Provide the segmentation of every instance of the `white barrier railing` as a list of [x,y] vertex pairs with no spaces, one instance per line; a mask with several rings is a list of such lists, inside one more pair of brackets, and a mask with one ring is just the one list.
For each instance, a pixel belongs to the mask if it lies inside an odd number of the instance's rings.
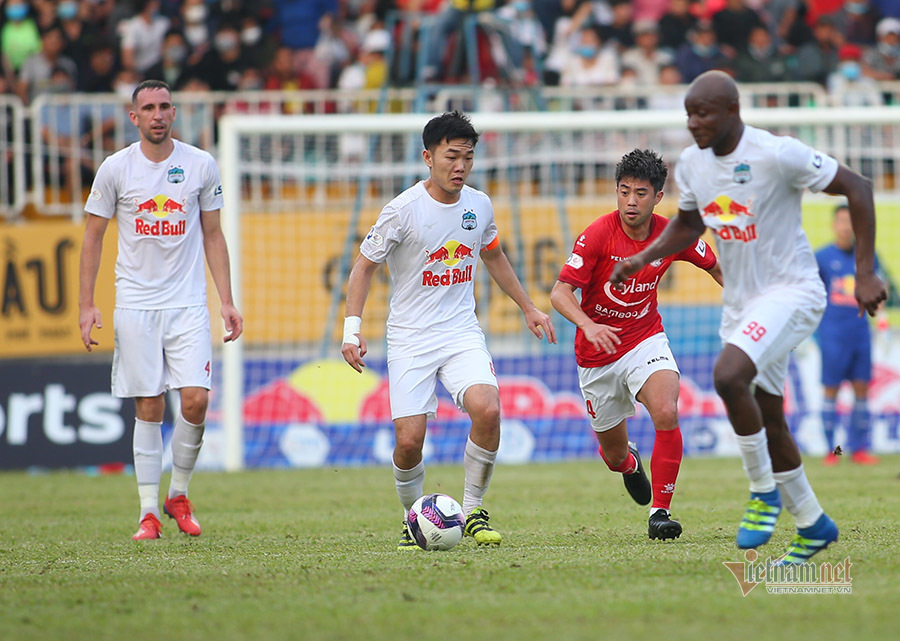
[[[217,122],[223,114],[250,114],[265,117],[283,114],[350,114],[437,112],[454,109],[484,112],[555,111],[611,112],[679,109],[686,86],[501,89],[465,86],[447,87],[427,96],[414,89],[354,91],[337,90],[179,93],[176,97],[178,115],[175,126],[175,137],[218,154]],[[97,167],[107,155],[138,139],[136,131],[128,117],[128,102],[113,94],[41,95],[27,108],[14,96],[0,96],[0,131],[7,132],[0,140],[0,215],[10,219],[20,214],[28,203],[42,214],[81,217],[84,198]],[[900,136],[895,126],[868,125],[834,126],[818,131],[814,139],[825,140],[842,161],[870,175],[879,191],[900,191],[893,176],[900,165],[900,150],[893,144]],[[266,162],[267,157],[278,163],[325,153],[345,153],[349,172],[358,171],[362,164],[368,164],[368,174],[377,173],[379,162],[406,162],[406,158],[386,158],[375,150],[353,148],[353,136],[343,136],[336,146],[332,140],[307,140],[302,148],[285,136],[243,141],[255,162]],[[818,84],[747,84],[740,87],[745,108],[828,106],[834,102]],[[252,201],[270,200],[274,191],[251,170],[245,174],[244,194]],[[662,144],[670,155],[689,141],[683,129],[668,132],[662,142],[648,136],[647,144]],[[581,148],[567,152],[586,154],[585,163],[614,161],[617,150],[606,160],[603,149]],[[886,104],[900,104],[900,81],[880,85]],[[804,127],[785,128],[785,132],[803,137]],[[808,123],[806,129],[822,128],[816,123]]]

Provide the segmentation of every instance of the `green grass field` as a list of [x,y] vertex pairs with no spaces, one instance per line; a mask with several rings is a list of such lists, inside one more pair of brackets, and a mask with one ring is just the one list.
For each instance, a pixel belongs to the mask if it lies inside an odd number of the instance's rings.
[[[57,639],[437,639],[698,639],[737,638],[742,631],[760,639],[896,639],[900,612],[898,533],[900,526],[900,456],[891,456],[875,468],[863,469],[846,461],[834,469],[808,459],[806,468],[823,504],[841,527],[841,541],[815,560],[851,560],[852,595],[774,595],[759,587],[744,598],[722,561],[745,561],[733,541],[747,485],[737,459],[689,459],[683,466],[673,515],[684,523],[686,533],[675,542],[650,542],[646,533],[647,512],[626,498],[620,479],[597,461],[497,467],[486,504],[505,539],[500,549],[477,549],[470,538],[449,552],[395,551],[401,514],[388,468],[253,471],[236,474],[197,473],[191,490],[205,534],[197,539],[186,538],[165,518],[162,540],[138,544],[129,539],[136,527],[137,494],[133,477],[0,473],[0,640]],[[429,466],[425,489],[462,497],[462,467]],[[762,556],[780,554],[792,534],[793,520],[785,514]]]

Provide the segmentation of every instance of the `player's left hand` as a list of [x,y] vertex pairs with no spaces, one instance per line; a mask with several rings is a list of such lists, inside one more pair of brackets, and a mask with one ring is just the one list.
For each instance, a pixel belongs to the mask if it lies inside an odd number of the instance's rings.
[[880,304],[887,299],[887,291],[883,282],[873,273],[868,274],[857,274],[855,282],[855,296],[859,306],[859,315],[862,316],[867,313],[874,318]]
[[224,319],[227,333],[223,338],[223,342],[230,342],[236,340],[242,333],[243,320],[241,315],[234,305],[228,304],[223,304],[221,310],[222,319]]
[[526,324],[529,329],[539,340],[543,338],[545,333],[549,343],[553,344],[557,343],[555,329],[549,315],[541,311],[534,306],[524,312]]

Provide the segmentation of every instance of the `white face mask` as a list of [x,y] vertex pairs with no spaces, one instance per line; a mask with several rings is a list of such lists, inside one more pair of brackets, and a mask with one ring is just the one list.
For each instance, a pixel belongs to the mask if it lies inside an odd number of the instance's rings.
[[133,93],[137,86],[137,83],[120,82],[115,85],[114,88],[115,93],[124,99],[131,100]]
[[185,21],[189,23],[199,23],[206,19],[207,15],[207,10],[206,6],[201,4],[202,5],[193,5],[186,8],[184,13]]
[[260,39],[262,35],[262,28],[259,26],[252,26],[241,31],[241,41],[246,45],[255,45]]

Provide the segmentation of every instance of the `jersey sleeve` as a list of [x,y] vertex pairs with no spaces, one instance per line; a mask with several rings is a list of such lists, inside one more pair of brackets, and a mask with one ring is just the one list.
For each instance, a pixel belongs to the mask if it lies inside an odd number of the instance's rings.
[[403,234],[403,225],[401,211],[389,203],[381,212],[375,224],[369,231],[360,246],[360,253],[366,258],[373,262],[380,263],[384,262],[395,246],[401,242]]
[[583,289],[588,285],[599,255],[597,248],[600,239],[596,238],[597,231],[589,228],[578,237],[572,251],[561,270],[558,280],[578,288]]
[[209,154],[204,172],[204,178],[202,187],[199,196],[200,211],[213,211],[222,209],[224,203],[220,173],[217,163],[213,157]]
[[694,245],[678,253],[673,260],[680,260],[689,262],[704,270],[712,269],[717,264],[717,258],[711,247],[703,239],[698,239]]
[[485,250],[490,248],[491,244],[498,240],[498,229],[495,222],[493,207],[491,202],[488,198],[488,205],[490,209],[490,220],[481,237],[481,249]]
[[678,209],[686,211],[692,211],[698,209],[696,197],[689,184],[690,148],[683,151],[675,167],[675,181],[680,193],[678,203]]
[[782,176],[798,188],[802,189],[806,188],[814,192],[820,191],[829,185],[834,178],[838,170],[838,162],[830,156],[806,145],[797,139],[787,136],[782,136],[779,141],[779,149],[775,156]]
[[111,219],[115,216],[118,196],[115,181],[115,177],[108,158],[100,165],[95,176],[93,184],[85,205],[85,212],[105,218]]

